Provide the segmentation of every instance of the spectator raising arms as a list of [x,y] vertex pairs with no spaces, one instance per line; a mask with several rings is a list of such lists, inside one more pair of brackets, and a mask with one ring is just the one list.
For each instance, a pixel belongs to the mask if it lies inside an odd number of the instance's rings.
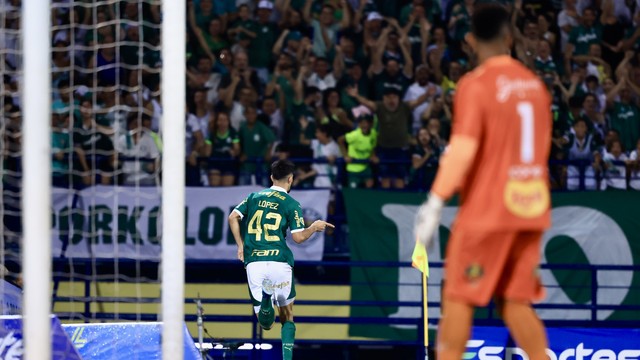
[[337,31],[350,27],[350,8],[345,0],[340,0],[340,6],[342,10],[342,18],[338,24],[334,18],[335,8],[327,2],[323,5],[318,19],[311,18],[311,7],[314,1],[306,1],[303,11],[303,15],[306,22],[310,24],[313,30],[313,53],[322,57],[328,57],[336,44],[337,38]]

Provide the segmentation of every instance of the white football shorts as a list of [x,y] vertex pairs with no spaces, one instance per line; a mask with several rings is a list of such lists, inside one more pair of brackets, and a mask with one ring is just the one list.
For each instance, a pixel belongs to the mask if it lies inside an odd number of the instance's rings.
[[254,312],[258,314],[262,297],[262,283],[265,278],[270,279],[274,286],[274,291],[272,298],[274,305],[280,307],[285,306],[293,302],[296,294],[293,279],[293,268],[288,264],[283,262],[265,261],[250,262],[246,267],[248,285],[250,294],[254,308]]

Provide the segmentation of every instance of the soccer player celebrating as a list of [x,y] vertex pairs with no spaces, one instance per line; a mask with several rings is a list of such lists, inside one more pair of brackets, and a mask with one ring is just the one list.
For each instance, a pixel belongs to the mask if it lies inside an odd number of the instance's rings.
[[[333,228],[333,225],[321,220],[316,221],[306,229],[300,204],[288,194],[293,182],[294,164],[286,160],[278,160],[271,165],[271,173],[272,187],[258,192],[252,193],[233,210],[229,217],[230,228],[238,246],[238,259],[245,264],[250,293],[259,324],[263,329],[268,330],[272,327],[275,317],[273,302],[278,306],[280,320],[282,325],[281,335],[284,360],[291,360],[296,328],[293,321],[293,304],[296,294],[293,279],[293,270],[294,262],[293,255],[285,241],[287,228],[291,230],[293,240],[299,244],[310,238],[313,233],[324,231],[327,226]],[[241,235],[240,225],[243,218],[249,219],[245,223],[244,242]]]
[[487,305],[494,296],[501,315],[517,344],[534,360],[547,360],[545,351],[547,342],[543,325],[531,307],[531,302],[541,300],[545,295],[537,274],[542,231],[550,225],[550,201],[547,164],[551,136],[550,99],[543,83],[523,65],[509,56],[512,43],[508,12],[498,4],[477,5],[472,15],[472,32],[465,37],[477,56],[479,66],[460,80],[454,103],[453,133],[449,149],[443,159],[428,201],[421,206],[416,219],[415,233],[418,243],[428,246],[438,226],[443,203],[459,190],[461,197],[461,205],[447,249],[442,315],[436,347],[438,360],[461,360],[469,336],[474,307]]

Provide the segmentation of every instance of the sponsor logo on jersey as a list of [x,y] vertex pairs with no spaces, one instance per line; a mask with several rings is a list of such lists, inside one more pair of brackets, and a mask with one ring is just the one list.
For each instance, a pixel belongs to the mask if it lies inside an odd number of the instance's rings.
[[279,249],[261,250],[257,250],[257,249],[252,251],[251,256],[263,257],[264,256],[275,256],[279,255],[280,250]]
[[507,209],[513,214],[522,218],[534,218],[540,216],[549,208],[550,200],[549,192],[545,182],[540,179],[526,181],[511,179],[506,183],[504,194],[504,202]]
[[286,200],[286,198],[283,194],[282,196],[278,191],[272,191],[266,194],[269,197],[273,196],[281,200]]

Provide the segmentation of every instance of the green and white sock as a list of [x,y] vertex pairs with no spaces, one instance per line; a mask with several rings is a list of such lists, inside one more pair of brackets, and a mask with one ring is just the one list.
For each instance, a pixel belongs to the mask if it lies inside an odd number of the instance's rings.
[[271,299],[271,295],[269,295],[263,292],[262,297],[260,308],[258,314],[258,320],[261,327],[265,330],[270,330],[275,320],[275,313]]
[[286,321],[282,326],[281,333],[282,344],[283,354],[283,360],[292,360],[293,354],[293,349],[295,337],[295,333],[296,329],[294,322],[290,321]]

